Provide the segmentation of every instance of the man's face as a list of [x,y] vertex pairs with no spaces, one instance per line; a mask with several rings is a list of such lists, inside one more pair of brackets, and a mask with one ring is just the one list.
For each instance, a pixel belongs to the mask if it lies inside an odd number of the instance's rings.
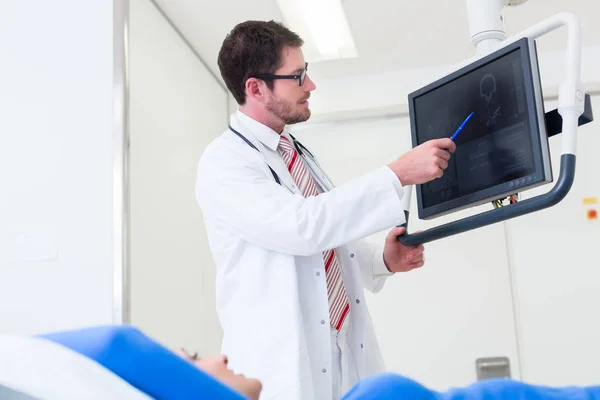
[[227,386],[232,388],[243,394],[247,395],[251,400],[258,400],[263,385],[258,380],[248,378],[243,375],[235,375],[227,366],[227,358],[223,355],[212,357],[200,359],[194,362],[198,367]]
[[[308,99],[312,90],[317,89],[314,83],[307,74],[303,86],[299,86],[299,80],[291,79],[277,79],[273,81],[274,85],[273,90],[269,95],[266,106],[269,111],[288,125],[306,121],[310,118],[311,112],[309,106]],[[280,68],[273,73],[277,75],[292,75],[299,74],[305,69],[305,62],[301,48],[297,47],[287,47],[282,50],[282,64]]]

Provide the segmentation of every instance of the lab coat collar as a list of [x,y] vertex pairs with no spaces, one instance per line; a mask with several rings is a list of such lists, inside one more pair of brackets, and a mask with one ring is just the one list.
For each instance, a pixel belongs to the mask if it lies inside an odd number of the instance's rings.
[[240,122],[251,131],[253,136],[258,140],[265,146],[271,150],[276,151],[279,144],[280,139],[280,135],[275,131],[267,126],[259,122],[248,116],[238,109],[235,114],[235,116],[239,122]]
[[[239,129],[242,134],[258,148],[265,161],[276,173],[281,180],[281,184],[288,188],[292,193],[300,193],[280,154],[278,153],[277,148],[279,144],[280,137],[278,133],[241,112],[238,109],[231,117],[231,125],[235,128]],[[284,130],[283,136],[289,136]]]

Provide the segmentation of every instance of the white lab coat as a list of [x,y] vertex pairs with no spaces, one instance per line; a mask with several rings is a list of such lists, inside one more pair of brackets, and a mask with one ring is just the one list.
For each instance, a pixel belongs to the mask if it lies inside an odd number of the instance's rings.
[[[209,243],[216,265],[216,302],[218,315],[224,332],[222,352],[228,356],[230,367],[236,372],[260,379],[263,384],[262,399],[303,400],[328,400],[332,398],[331,347],[326,281],[322,251],[333,248],[337,249],[351,308],[348,320],[348,339],[360,378],[383,371],[383,362],[363,295],[363,287],[374,292],[381,290],[388,272],[383,263],[382,246],[373,246],[359,239],[404,223],[404,215],[400,202],[403,190],[397,178],[388,167],[383,167],[316,197],[303,198],[276,149],[280,138],[274,131],[237,111],[231,118],[231,126],[253,143],[260,151],[255,150],[229,130],[212,142],[206,149],[199,162],[196,189],[196,197],[204,215]],[[281,180],[281,185],[276,183],[268,166],[273,168]]]

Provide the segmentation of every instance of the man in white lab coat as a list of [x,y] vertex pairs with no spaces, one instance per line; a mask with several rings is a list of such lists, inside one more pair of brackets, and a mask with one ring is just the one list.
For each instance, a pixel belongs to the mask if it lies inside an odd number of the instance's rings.
[[[441,176],[455,147],[449,138],[431,141],[413,149],[388,165],[334,188],[307,149],[299,145],[285,129],[286,125],[307,121],[310,116],[308,99],[315,86],[309,76],[301,48],[302,39],[277,22],[247,21],[236,26],[225,38],[218,59],[222,77],[240,106],[231,117],[229,129],[207,147],[199,162],[196,189],[197,200],[204,215],[209,242],[216,265],[217,310],[224,334],[222,349],[234,371],[259,379],[264,384],[261,399],[318,400],[338,399],[361,378],[381,372],[384,368],[363,294],[363,287],[375,293],[381,289],[387,276],[421,267],[424,263],[423,246],[405,247],[395,238],[404,231],[396,226],[405,222],[401,202],[404,186],[423,183]],[[391,228],[383,247],[373,247],[360,238]]]

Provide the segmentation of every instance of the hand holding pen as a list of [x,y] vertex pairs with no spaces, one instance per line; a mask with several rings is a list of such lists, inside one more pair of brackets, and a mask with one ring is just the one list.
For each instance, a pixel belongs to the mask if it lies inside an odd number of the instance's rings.
[[451,156],[456,150],[455,140],[475,113],[473,111],[463,122],[454,133],[451,138],[445,138],[430,140],[416,147],[388,165],[388,166],[396,175],[403,186],[425,183],[443,176],[444,170],[448,168],[448,162]]

